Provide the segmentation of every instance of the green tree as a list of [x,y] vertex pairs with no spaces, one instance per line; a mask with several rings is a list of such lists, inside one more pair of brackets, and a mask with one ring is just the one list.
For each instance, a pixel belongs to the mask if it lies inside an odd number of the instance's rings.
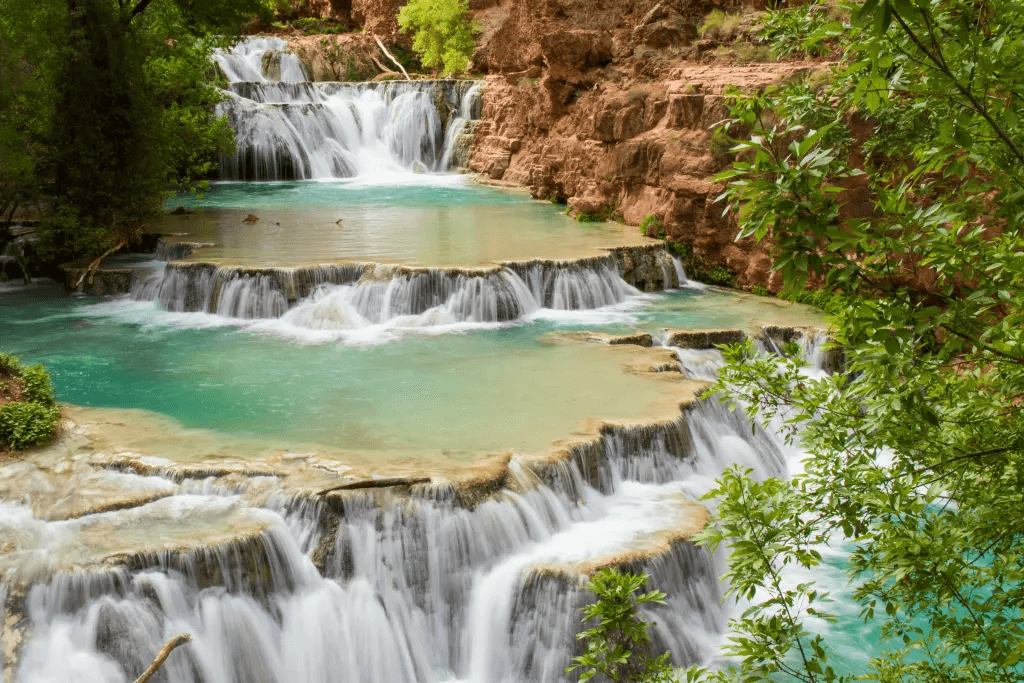
[[0,204],[10,213],[14,206],[46,198],[52,210],[42,233],[41,257],[51,265],[70,258],[100,254],[111,244],[138,233],[169,192],[200,189],[214,167],[218,154],[231,150],[234,137],[224,120],[213,117],[213,107],[222,99],[216,88],[216,71],[209,59],[212,49],[225,41],[249,14],[264,11],[260,0],[218,0],[198,4],[189,0],[46,0],[34,4],[19,0],[0,0],[0,44],[17,46],[0,57],[1,94],[0,105]]
[[639,614],[637,605],[651,603],[663,604],[664,593],[656,590],[645,593],[638,593],[648,580],[647,574],[623,573],[613,568],[605,568],[593,575],[586,588],[598,596],[595,602],[583,608],[583,623],[595,621],[594,625],[578,634],[577,639],[586,640],[587,649],[584,655],[574,658],[574,663],[566,672],[583,669],[579,679],[583,683],[599,673],[610,680],[619,683],[665,683],[675,680],[674,671],[669,662],[670,653],[666,652],[658,656],[651,655],[651,639],[648,632],[649,624]]
[[[824,378],[809,378],[797,354],[759,357],[749,345],[729,348],[716,390],[747,408],[753,419],[782,419],[786,435],[809,453],[803,471],[790,482],[759,486],[731,473],[712,494],[722,499],[718,523],[704,538],[745,549],[730,560],[730,579],[755,605],[732,623],[731,650],[739,658],[731,671],[690,675],[751,682],[777,671],[805,681],[834,680],[828,652],[801,627],[814,588],[773,590],[775,571],[787,563],[816,565],[815,544],[843,540],[854,548],[848,564],[865,619],[881,619],[881,650],[858,675],[880,681],[1024,681],[1024,524],[1017,512],[1024,497],[1024,422],[1019,418],[1024,387],[1024,129],[1019,113],[1024,97],[1020,66],[1024,53],[1024,15],[1017,0],[869,0],[855,10],[852,25],[824,27],[847,51],[825,87],[799,83],[762,94],[735,95],[729,125],[735,138],[745,128],[750,139],[733,147],[740,160],[719,178],[729,183],[723,196],[738,212],[741,234],[766,244],[790,288],[813,278],[847,301],[830,315],[837,343],[844,346],[848,362],[840,373]],[[765,541],[768,524],[782,526],[783,536]],[[863,201],[859,209],[846,201],[852,187]]]
[[440,69],[445,73],[458,74],[466,71],[475,47],[474,26],[469,14],[468,0],[412,0],[399,11],[398,24],[404,32],[413,33],[413,48],[420,56],[421,63],[427,68]]

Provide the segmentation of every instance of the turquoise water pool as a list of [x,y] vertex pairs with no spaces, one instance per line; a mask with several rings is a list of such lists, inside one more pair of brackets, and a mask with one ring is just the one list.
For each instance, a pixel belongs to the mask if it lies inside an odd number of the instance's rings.
[[[500,261],[538,258],[561,259],[599,254],[604,247],[647,243],[637,228],[614,223],[579,223],[564,214],[564,208],[550,203],[533,201],[522,191],[481,186],[462,176],[410,176],[405,183],[375,184],[372,179],[327,182],[217,183],[201,197],[183,196],[170,199],[165,206],[170,211],[180,206],[194,213],[162,216],[150,224],[150,231],[171,234],[175,240],[212,243],[198,258],[240,265],[289,265],[344,261],[394,262],[422,266],[480,266]],[[245,221],[251,214],[260,220]]]

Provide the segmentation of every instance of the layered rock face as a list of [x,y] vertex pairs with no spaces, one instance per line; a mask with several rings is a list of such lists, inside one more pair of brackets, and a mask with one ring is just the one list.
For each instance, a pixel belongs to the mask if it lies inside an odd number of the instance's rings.
[[[712,139],[711,126],[725,117],[724,93],[728,86],[758,89],[807,67],[791,64],[721,67],[696,65],[679,66],[664,81],[632,86],[611,82],[575,83],[554,78],[550,68],[538,83],[523,80],[511,85],[506,77],[490,76],[484,89],[484,110],[469,168],[493,179],[530,187],[533,197],[564,202],[576,213],[618,215],[629,224],[640,224],[647,215],[656,215],[667,238],[692,245],[694,252],[710,261],[723,263],[739,275],[740,284],[766,284],[769,256],[748,241],[735,242],[736,226],[729,216],[723,216],[725,204],[715,201],[723,188],[710,179],[727,164],[727,146]],[[595,35],[583,63],[589,63],[602,45]]]
[[[478,127],[469,169],[497,180],[530,188],[533,197],[567,203],[572,212],[613,216],[637,226],[649,214],[658,217],[661,226],[650,229],[652,238],[662,231],[669,240],[687,243],[699,258],[724,265],[737,274],[740,285],[765,284],[778,287],[769,277],[770,260],[766,252],[750,242],[735,242],[736,223],[723,213],[726,205],[715,201],[723,188],[710,179],[729,163],[728,142],[715,140],[710,129],[726,115],[724,94],[730,86],[755,91],[818,66],[807,62],[732,65],[713,61],[707,51],[715,45],[696,39],[698,24],[712,3],[689,3],[681,12],[655,2],[549,0],[539,6],[511,0],[477,13],[485,34],[476,55],[476,67],[492,72],[485,85],[482,121]],[[739,3],[722,3],[715,6],[738,11]]]

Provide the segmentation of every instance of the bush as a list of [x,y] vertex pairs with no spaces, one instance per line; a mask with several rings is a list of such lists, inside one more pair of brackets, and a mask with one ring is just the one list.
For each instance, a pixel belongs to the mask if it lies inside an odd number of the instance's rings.
[[0,374],[5,374],[13,376],[20,376],[21,370],[21,366],[18,357],[13,355],[0,352]]
[[640,225],[640,230],[643,235],[649,235],[653,234],[663,238],[664,234],[662,227],[661,219],[656,215],[650,214],[643,219]]
[[753,285],[750,292],[758,296],[762,296],[766,297],[771,296],[771,292],[765,287],[761,285]]
[[849,308],[855,297],[837,291],[819,290],[811,290],[787,288],[779,293],[778,298],[815,307],[830,315],[836,315]]
[[56,431],[60,413],[50,378],[42,365],[26,367],[21,365],[18,357],[0,352],[0,376],[4,376],[4,381],[0,381],[0,401],[5,400],[11,401],[0,406],[0,446],[18,450],[27,446],[40,445],[52,438]]
[[824,56],[828,54],[836,36],[842,31],[843,27],[841,23],[835,20],[829,9],[819,4],[811,3],[807,5],[801,5],[767,12],[760,21],[761,25],[759,35],[763,39],[771,46],[772,53],[778,58],[793,56]]
[[49,375],[41,364],[28,367],[22,367],[21,372],[21,377],[24,383],[23,397],[27,401],[37,403],[47,407],[52,407],[56,402],[54,391]]
[[46,406],[38,403],[21,401],[6,404],[0,408],[0,442],[8,443],[12,449],[18,450],[30,446],[44,444],[54,436],[59,415],[59,409],[55,406]]
[[442,69],[446,73],[458,74],[465,72],[475,50],[474,26],[469,14],[468,0],[412,0],[399,12],[398,22],[402,32],[413,32],[413,49],[419,54],[424,68]]
[[581,212],[575,216],[577,222],[583,223],[604,222],[605,219],[602,215],[594,213],[585,213]]

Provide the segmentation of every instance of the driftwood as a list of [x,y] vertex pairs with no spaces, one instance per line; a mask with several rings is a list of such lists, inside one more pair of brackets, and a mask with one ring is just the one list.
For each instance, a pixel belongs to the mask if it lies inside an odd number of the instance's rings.
[[175,648],[191,641],[191,634],[181,634],[171,639],[163,646],[150,666],[136,679],[134,683],[146,683],[156,672]]
[[401,64],[387,49],[381,40],[374,34],[374,39],[382,51],[401,71],[407,80],[412,80],[406,70]]
[[105,258],[116,252],[127,244],[127,241],[119,241],[110,249],[89,264],[83,272],[76,283],[74,289],[78,289],[88,275],[88,283],[92,284],[95,273]]
[[384,73],[398,75],[395,71],[384,66],[380,60],[379,60],[371,54],[369,58],[373,63],[380,71]]
[[410,478],[408,477],[399,477],[395,478],[387,478],[368,480],[340,485],[319,491],[316,495],[324,495],[332,492],[350,490],[377,488],[383,488],[424,483],[431,481],[429,477]]

